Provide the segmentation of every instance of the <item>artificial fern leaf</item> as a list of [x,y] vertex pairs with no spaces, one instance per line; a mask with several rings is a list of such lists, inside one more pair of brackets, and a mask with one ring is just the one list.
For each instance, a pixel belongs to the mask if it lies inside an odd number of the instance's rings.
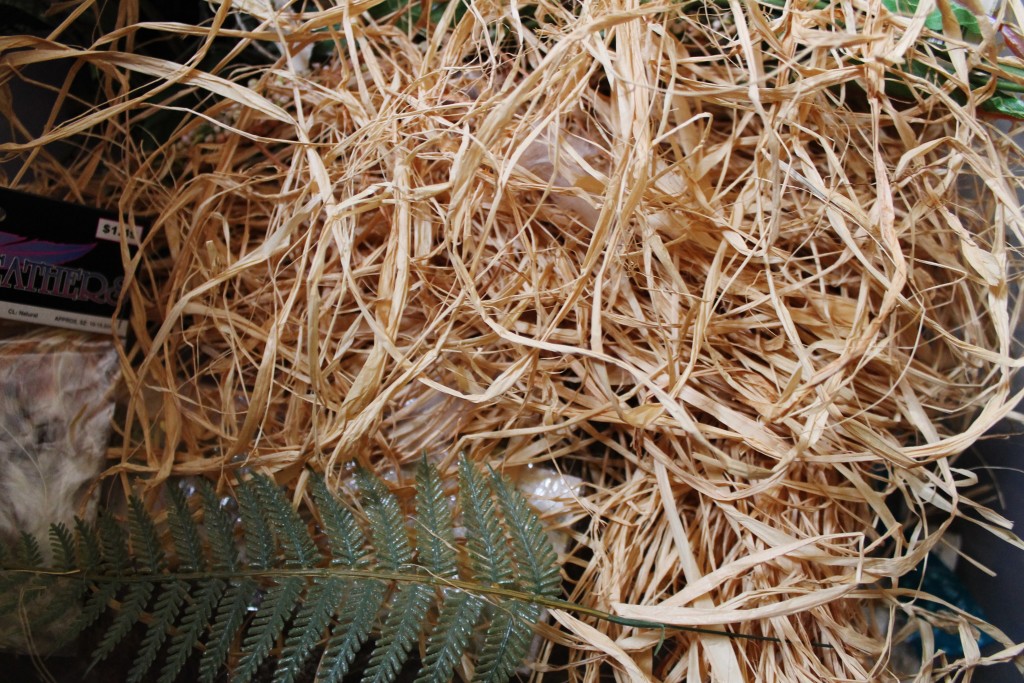
[[127,678],[128,683],[140,683],[145,678],[156,659],[158,653],[166,638],[168,630],[172,627],[188,592],[188,584],[183,581],[171,581],[163,584],[158,592],[151,615],[151,619]]
[[[12,573],[0,586],[4,592],[0,595],[0,599],[5,599],[6,603],[0,603],[0,608],[5,612],[21,611],[42,589],[42,580],[33,580],[32,574],[22,574]],[[30,569],[40,566],[42,562],[41,551],[38,544],[33,535],[22,532],[13,553],[4,553],[11,556],[11,564],[21,569]]]
[[127,542],[127,535],[111,514],[100,515],[99,524],[99,534],[104,564],[109,573],[120,575],[128,572],[130,564]]
[[561,579],[557,564],[557,557],[546,532],[522,495],[503,477],[492,470],[491,474],[494,489],[507,525],[513,551],[511,556],[515,573],[521,588],[527,592],[550,596],[559,595]]
[[[147,587],[151,590],[152,586],[134,585],[125,600],[124,609],[121,610],[93,653],[90,669],[107,656],[131,630],[144,609],[149,598]],[[111,514],[100,515],[98,526],[99,537],[103,560],[102,565],[106,572],[116,577],[121,577],[129,571],[129,558],[126,535]],[[96,612],[96,619],[105,610],[107,601],[115,596],[120,588],[120,582],[111,582],[110,588],[102,589],[89,599],[103,602],[88,604],[86,608]]]
[[460,500],[463,519],[467,532],[467,547],[470,562],[475,578],[481,581],[496,585],[511,585],[513,575],[511,563],[508,557],[508,547],[496,513],[487,482],[477,469],[463,456],[460,460]]
[[390,683],[394,681],[406,660],[410,649],[415,642],[425,617],[435,595],[435,589],[431,585],[409,583],[400,585],[383,625],[368,666],[362,679],[363,683]]
[[136,560],[141,567],[141,571],[154,574],[160,571],[164,562],[164,554],[152,516],[145,510],[144,503],[134,496],[129,499],[129,513],[128,517],[132,549]]
[[19,562],[24,566],[28,568],[40,567],[43,563],[42,553],[38,542],[32,534],[23,531],[20,536],[19,555]]
[[268,589],[263,596],[262,603],[253,619],[243,643],[242,657],[232,679],[235,683],[249,682],[259,666],[270,652],[295,607],[304,585],[303,579],[295,577],[287,577]]
[[253,481],[266,517],[270,522],[284,552],[286,566],[303,567],[311,567],[320,559],[315,544],[309,535],[305,522],[291,506],[280,488],[267,477],[255,476]]
[[[153,582],[140,579],[129,583],[120,608],[92,655],[90,669],[111,654],[138,622],[150,600],[154,589]],[[152,518],[138,499],[133,497],[129,501],[129,528],[134,556],[142,571],[151,574],[156,573],[162,565],[163,554]],[[125,545],[123,538],[114,541],[115,529],[120,530],[111,516],[102,516],[100,522],[101,539],[105,555],[109,544]],[[127,567],[127,551],[121,563]]]
[[204,527],[210,547],[212,568],[216,570],[234,572],[237,566],[238,555],[234,538],[234,523],[222,506],[220,501],[212,484],[205,479],[199,479],[196,484],[197,491],[200,495],[202,502]]
[[278,660],[273,683],[292,683],[330,622],[332,616],[345,597],[346,581],[335,578],[317,578],[307,592],[290,628],[287,633],[282,653]]
[[340,611],[337,622],[332,630],[318,668],[316,679],[317,683],[339,683],[347,672],[358,650],[366,640],[374,624],[386,594],[387,584],[382,581],[371,580],[348,581],[350,588],[344,601],[345,609]]
[[205,628],[225,588],[225,582],[216,578],[201,580],[193,593],[192,602],[187,606],[180,624],[172,637],[169,645],[165,662],[158,683],[170,683],[175,680],[185,664],[201,633]]
[[450,679],[459,660],[466,648],[479,620],[484,602],[480,598],[459,590],[445,590],[446,596],[440,610],[437,623],[428,641],[420,672],[414,683],[444,683]]
[[439,473],[435,467],[430,464],[424,455],[417,469],[416,480],[417,484],[416,501],[416,532],[418,552],[418,563],[434,576],[443,577],[453,577],[457,574],[456,559],[456,547],[452,525],[452,515]]
[[231,582],[218,603],[216,612],[199,666],[199,679],[201,683],[212,683],[226,660],[232,643],[242,626],[251,600],[257,589],[256,583],[247,579]]
[[396,498],[388,489],[384,482],[370,474],[366,470],[358,469],[357,476],[365,511],[370,525],[377,556],[377,563],[383,570],[396,570],[409,563],[413,556],[405,526],[404,515]]
[[[448,681],[478,628],[486,631],[475,671],[482,681],[506,682],[527,650],[540,609],[535,602],[557,593],[559,575],[544,530],[524,500],[506,481],[486,476],[465,459],[460,464],[459,506],[467,540],[456,540],[452,510],[439,472],[424,460],[418,466],[412,519],[386,483],[365,471],[357,471],[359,502],[351,508],[337,499],[320,476],[311,476],[311,515],[292,508],[287,495],[268,478],[256,476],[235,486],[244,551],[236,547],[235,521],[208,480],[197,480],[191,492],[201,501],[201,529],[184,490],[169,488],[166,527],[156,522],[141,500],[131,498],[124,523],[107,513],[93,526],[78,520],[74,534],[57,526],[51,533],[53,556],[63,572],[30,568],[43,559],[34,538],[27,538],[0,559],[0,585],[12,587],[15,607],[46,594],[51,618],[82,598],[75,628],[91,625],[110,608],[114,613],[93,654],[94,663],[116,650],[138,623],[145,622],[141,641],[126,681],[176,681],[192,656],[198,657],[198,681],[217,681],[227,662],[230,681],[250,681],[275,653],[274,683],[293,683],[320,642],[325,642],[315,678],[322,683],[341,681],[376,628],[374,647],[362,677],[366,683],[389,683],[398,677],[414,646],[425,644],[418,683]],[[311,536],[309,519],[318,520],[324,543]],[[508,589],[534,598],[511,599],[495,588]]]
[[57,568],[63,570],[68,570],[74,567],[75,561],[75,543],[74,536],[64,523],[51,524],[49,535],[53,565]]
[[[82,581],[78,583],[79,590],[78,595],[86,595],[85,601],[71,627],[68,636],[73,637],[93,624],[105,610],[110,599],[114,597],[119,587],[118,583],[113,581],[91,588],[87,582]],[[95,527],[86,523],[77,517],[75,523],[80,565],[85,573],[99,572],[102,561],[99,538]]]
[[[175,679],[187,660],[225,594],[228,585],[220,578],[206,578],[198,582],[191,601],[186,608],[180,625],[171,639],[159,680],[160,683],[169,683]],[[209,543],[212,559],[210,563],[214,570],[235,570],[237,551],[235,550],[232,523],[220,505],[212,485],[206,479],[198,479],[194,485],[202,500],[204,525]],[[224,655],[237,629],[241,625],[248,600],[246,596],[244,605],[235,608],[237,612],[233,619],[230,613],[226,615],[228,621],[237,620],[235,628],[231,630],[224,652],[212,667],[211,677],[219,670]],[[209,660],[203,659],[209,669],[214,652]],[[211,633],[210,644],[216,642]],[[203,655],[209,653],[212,648],[208,647]],[[231,623],[224,623],[225,628]]]
[[[341,579],[317,580],[307,594],[304,606],[297,615],[275,672],[274,683],[286,683],[294,678],[326,626],[342,604],[349,606],[350,618],[341,617],[332,631],[319,668],[318,680],[339,680],[347,670],[355,653],[365,640],[384,598],[384,586],[379,582],[367,581],[357,582]],[[360,568],[367,566],[365,537],[353,514],[330,493],[322,476],[314,474],[310,480],[313,495],[332,556],[331,565]]]
[[76,635],[90,626],[101,616],[106,609],[109,601],[114,598],[121,584],[111,581],[96,586],[88,595],[71,629],[71,635]]
[[95,666],[109,655],[138,622],[148,603],[153,591],[153,584],[149,582],[139,581],[130,584],[121,603],[121,608],[117,611],[114,620],[93,652],[90,668]]
[[366,562],[365,536],[356,521],[355,516],[330,493],[322,476],[314,474],[311,478],[313,496],[326,534],[329,548],[332,554],[331,564],[353,567],[364,566]]
[[238,495],[238,501],[245,541],[245,549],[248,565],[254,569],[265,569],[272,566],[272,560],[276,550],[273,535],[266,523],[260,511],[259,501],[252,485],[245,482],[240,482],[236,490]]
[[507,681],[529,649],[533,634],[532,626],[539,617],[540,608],[533,604],[512,600],[502,606],[493,608],[491,620],[484,639],[484,646],[480,653],[473,679],[474,683],[497,683]]
[[99,539],[95,527],[86,523],[77,517],[75,522],[80,560],[80,565],[85,572],[91,573],[98,570],[102,561]]
[[[34,622],[41,628],[48,628],[59,619],[61,624],[67,624],[68,615],[77,612],[84,582],[76,581],[57,581],[51,585],[47,595],[48,605],[38,612]],[[63,523],[52,524],[49,533],[53,566],[62,571],[72,571],[76,563],[75,538],[71,531]],[[65,634],[55,634],[58,640],[65,638]]]
[[179,486],[167,486],[172,505],[169,510],[168,523],[179,562],[179,570],[186,573],[200,570],[204,563],[201,539],[195,522],[193,518],[183,491]]

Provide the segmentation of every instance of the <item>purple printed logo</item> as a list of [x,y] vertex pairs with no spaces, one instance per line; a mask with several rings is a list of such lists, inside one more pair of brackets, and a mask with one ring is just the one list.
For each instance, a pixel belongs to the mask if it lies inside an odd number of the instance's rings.
[[64,244],[42,240],[34,240],[10,233],[0,231],[0,253],[10,258],[15,258],[53,266],[61,265],[78,259],[87,254],[95,248],[96,244]]
[[7,232],[0,232],[0,290],[38,294],[76,301],[85,301],[104,306],[112,307],[116,305],[122,282],[119,276],[112,283],[104,273],[72,267],[67,267],[62,264],[72,263],[94,249],[97,244],[65,244],[43,240],[30,239]]

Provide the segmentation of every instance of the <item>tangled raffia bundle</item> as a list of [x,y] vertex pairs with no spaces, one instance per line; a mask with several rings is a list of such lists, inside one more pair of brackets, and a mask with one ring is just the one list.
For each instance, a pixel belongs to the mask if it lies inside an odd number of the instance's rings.
[[[85,51],[43,40],[3,38],[2,69],[15,76],[25,64],[70,56],[106,76],[110,101],[10,152],[89,130],[94,136],[66,172],[34,157],[35,187],[154,216],[143,253],[132,263],[127,291],[135,340],[124,360],[132,396],[116,471],[151,475],[217,473],[242,464],[288,475],[304,462],[331,471],[353,457],[381,470],[415,459],[425,449],[447,461],[460,448],[508,469],[543,462],[584,476],[589,486],[568,502],[573,542],[566,559],[572,600],[627,616],[780,638],[783,644],[700,636],[644,631],[557,614],[573,680],[595,680],[604,665],[633,680],[800,680],[893,678],[893,646],[920,631],[925,678],[1015,656],[1019,650],[995,629],[955,610],[929,614],[902,577],[926,558],[954,519],[962,516],[1018,545],[1005,520],[964,497],[972,479],[954,459],[1015,406],[1011,381],[1018,365],[1016,280],[1021,264],[1020,150],[979,108],[991,88],[963,93],[956,84],[995,65],[996,35],[987,27],[980,47],[952,41],[952,76],[938,80],[905,65],[933,63],[924,15],[896,16],[877,2],[794,3],[781,10],[752,2],[489,3],[449,4],[440,26],[369,17],[370,1],[293,14],[256,3],[219,4],[211,26],[160,25],[147,30],[263,45],[284,55],[268,66],[184,68],[126,52],[137,28],[130,25]],[[182,122],[155,151],[131,140],[131,130],[174,108],[186,110]],[[967,654],[957,662],[934,651],[931,623],[961,631]],[[333,59],[304,72],[302,55],[313,41],[332,41]],[[1006,648],[984,660],[972,645],[976,627],[987,631]],[[551,643],[538,655],[538,673],[551,655]]]

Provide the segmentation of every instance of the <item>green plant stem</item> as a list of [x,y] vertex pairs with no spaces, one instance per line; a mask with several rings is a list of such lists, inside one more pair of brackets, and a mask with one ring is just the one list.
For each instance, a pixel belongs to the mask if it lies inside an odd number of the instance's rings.
[[[485,585],[427,574],[338,567],[313,568],[285,568],[153,574],[139,574],[117,577],[118,581],[125,584],[139,582],[194,581],[216,579],[228,580],[241,578],[271,580],[299,577],[309,579],[337,578],[355,580],[370,580],[425,584],[443,588],[457,589],[476,595],[497,597],[536,604],[546,608],[566,611],[629,627],[661,631],[678,631],[771,643],[788,644],[793,642],[775,637],[738,633],[692,626],[684,626],[624,617],[568,601],[515,590],[493,585]],[[66,571],[39,569],[4,569],[0,573],[24,573],[40,576],[77,579],[95,583],[108,582],[113,578],[108,575],[82,572],[77,570]],[[831,644],[820,642],[810,642],[811,647],[833,649]]]

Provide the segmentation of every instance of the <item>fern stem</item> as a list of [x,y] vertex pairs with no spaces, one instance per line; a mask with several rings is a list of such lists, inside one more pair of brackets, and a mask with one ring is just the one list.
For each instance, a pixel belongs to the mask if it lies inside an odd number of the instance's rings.
[[[494,585],[485,585],[422,573],[331,566],[323,568],[284,568],[146,575],[141,574],[119,577],[118,582],[124,584],[136,582],[196,581],[214,578],[229,579],[270,579],[277,580],[293,577],[312,579],[342,578],[346,579],[387,581],[424,584],[460,590],[479,596],[490,596],[536,604],[545,608],[562,610],[629,627],[661,631],[677,631],[780,644],[797,644],[791,641],[774,637],[642,620],[625,617],[557,598],[543,596]],[[110,575],[40,569],[5,570],[16,571],[45,576],[83,578],[87,581],[107,583],[111,580]],[[811,641],[810,645],[817,648],[834,649],[831,644]]]

